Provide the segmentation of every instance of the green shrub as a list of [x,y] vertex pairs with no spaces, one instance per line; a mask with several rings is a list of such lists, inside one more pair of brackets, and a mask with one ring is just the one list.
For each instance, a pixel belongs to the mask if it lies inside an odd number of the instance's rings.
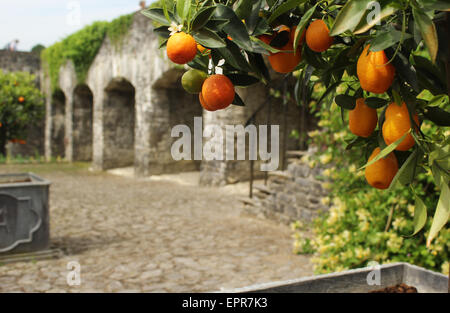
[[[426,239],[432,220],[428,219],[424,229],[411,238],[414,231],[413,219],[415,200],[415,194],[422,199],[428,209],[428,217],[434,213],[440,192],[434,184],[431,172],[423,170],[416,178],[414,191],[407,186],[398,186],[391,191],[377,190],[368,185],[364,176],[364,170],[357,171],[357,165],[364,166],[368,157],[365,147],[356,147],[349,152],[344,148],[356,137],[350,133],[338,107],[334,103],[330,108],[322,109],[317,113],[321,130],[310,132],[310,145],[317,146],[318,152],[312,157],[307,157],[303,159],[312,167],[322,165],[333,166],[324,170],[323,184],[329,191],[329,197],[323,199],[323,203],[332,205],[330,211],[316,220],[313,228],[314,238],[310,240],[305,239],[297,223],[294,247],[297,253],[310,253],[315,250],[313,261],[316,273],[326,273],[367,266],[370,261],[384,263],[404,261],[448,274],[448,262],[450,255],[450,230],[444,227],[427,250]],[[426,135],[438,138],[448,138],[450,131],[438,128],[428,121],[424,121],[421,128]],[[402,162],[403,155],[396,152],[398,160]],[[311,107],[315,108],[316,104],[312,102]]]
[[133,15],[131,14],[119,17],[111,22],[96,22],[86,27],[49,47],[43,51],[41,55],[43,62],[46,66],[49,74],[53,92],[57,88],[58,84],[60,68],[70,59],[74,64],[78,82],[82,83],[85,82],[87,73],[99,50],[106,35],[110,38],[111,42],[116,49],[120,47],[124,38],[128,32],[133,20]]

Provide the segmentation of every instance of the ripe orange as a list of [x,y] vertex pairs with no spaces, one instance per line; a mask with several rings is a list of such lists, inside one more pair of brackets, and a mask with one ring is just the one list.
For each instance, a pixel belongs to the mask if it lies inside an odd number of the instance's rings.
[[216,110],[208,106],[203,98],[201,91],[199,94],[199,99],[200,103],[205,110],[210,111],[216,111]]
[[200,100],[204,102],[205,106],[211,110],[215,110],[224,109],[230,105],[233,101],[235,97],[235,91],[234,86],[230,79],[224,75],[220,74],[215,74],[206,79],[203,84],[202,89],[201,96]]
[[[390,185],[393,179],[398,171],[398,162],[395,155],[392,151],[390,154],[365,168],[365,177],[369,185],[378,189],[387,189]],[[381,151],[381,150],[378,146],[372,153],[369,158],[369,162],[375,158]]]
[[363,98],[359,98],[356,102],[356,107],[349,112],[349,125],[350,131],[354,134],[358,136],[367,138],[372,134],[376,127],[378,120],[377,111],[374,109],[366,105]]
[[387,91],[393,82],[395,74],[395,67],[391,64],[385,64],[389,61],[384,51],[372,52],[369,51],[370,45],[367,45],[360,56],[357,63],[357,73],[362,89],[377,94],[381,94]]
[[[398,106],[395,102],[389,105],[385,112],[386,119],[383,125],[382,130],[383,137],[387,145],[389,145],[401,138],[407,132],[412,128],[410,117],[406,104],[403,101],[402,106]],[[396,150],[402,151],[406,151],[413,147],[415,143],[414,139],[411,134],[408,134],[402,142],[397,146]],[[419,120],[416,112],[413,117],[416,124],[419,125]]]
[[330,48],[334,40],[333,37],[329,37],[329,30],[326,24],[323,20],[314,20],[309,26],[306,32],[306,43],[310,49],[316,52],[321,52],[325,51]]
[[[273,70],[279,73],[289,73],[293,71],[301,61],[302,58],[301,53],[301,44],[298,47],[297,51],[294,54],[293,50],[294,50],[293,46],[295,38],[295,33],[296,27],[293,27],[290,31],[290,37],[288,43],[283,47],[278,50],[286,51],[290,52],[280,52],[273,54],[271,53],[268,59],[270,63]],[[282,27],[279,32],[286,31],[286,27]],[[266,36],[263,41],[268,39]],[[304,35],[302,34],[302,39]],[[299,41],[302,42],[303,39]]]
[[18,99],[19,104],[20,103],[23,103],[25,100],[26,99],[22,96],[21,95]]
[[194,38],[190,35],[183,32],[178,32],[170,37],[167,43],[167,55],[171,61],[177,64],[185,64],[193,60],[197,53],[197,45]]

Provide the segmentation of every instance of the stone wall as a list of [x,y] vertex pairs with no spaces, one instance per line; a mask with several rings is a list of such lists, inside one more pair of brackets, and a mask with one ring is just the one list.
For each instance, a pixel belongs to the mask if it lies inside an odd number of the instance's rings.
[[[40,59],[39,55],[33,53],[16,51],[14,52],[6,50],[0,50],[0,69],[6,72],[27,72],[36,75],[36,82],[39,87],[40,85]],[[38,121],[27,129],[26,144],[9,143],[7,148],[8,152],[11,156],[25,156],[44,155],[44,130],[45,120],[43,117],[42,120]]]
[[[286,150],[296,150],[300,149],[300,144],[299,140],[291,135],[294,130],[300,131],[301,114],[301,110],[294,101],[288,103],[285,111],[281,99],[276,99],[270,95],[270,88],[275,88],[280,91],[282,84],[286,82],[289,90],[293,90],[295,82],[293,79],[287,82],[285,77],[272,72],[272,83],[268,86],[259,84],[246,88],[238,88],[237,91],[245,103],[246,107],[231,106],[225,110],[217,112],[205,112],[204,117],[204,124],[220,124],[225,132],[225,125],[245,125],[257,110],[258,112],[251,123],[258,128],[261,125],[279,125],[279,165],[278,170],[282,170],[284,154]],[[248,156],[248,147],[249,143],[247,138],[246,145],[246,161],[241,161],[237,160],[233,161],[203,161],[201,165],[202,169],[200,179],[200,183],[204,185],[223,185],[248,180],[250,177],[250,162]],[[254,177],[259,178],[264,176],[264,172],[260,170],[261,161],[258,156],[258,160],[254,162]],[[305,119],[309,122],[305,126],[306,131],[313,129],[315,125],[313,116],[309,116]],[[268,132],[268,140],[270,143],[270,136],[271,130],[269,127]],[[283,141],[286,133],[285,147]],[[234,149],[242,148],[236,145]],[[262,104],[263,110],[259,110]]]
[[0,69],[7,72],[20,72],[18,71],[27,72],[36,75],[39,80],[40,68],[40,59],[39,55],[33,53],[16,51],[14,52],[6,50],[0,50]]
[[[64,110],[58,109],[58,101],[50,92],[48,75],[44,73],[42,80],[47,95],[46,140],[46,155],[49,159],[59,153],[60,144],[55,143],[61,136],[56,137],[55,132],[61,128],[61,119],[64,119],[64,157],[69,161],[92,161],[93,169],[100,170],[134,165],[136,175],[143,176],[201,170],[201,185],[221,185],[249,179],[249,161],[215,161],[195,160],[175,161],[171,154],[171,145],[179,138],[172,138],[171,131],[173,127],[180,124],[187,125],[193,134],[194,117],[202,117],[204,127],[213,124],[225,129],[226,125],[244,125],[256,110],[270,98],[271,116],[269,124],[280,125],[280,146],[283,141],[283,125],[287,125],[286,150],[298,149],[299,141],[288,135],[294,130],[298,130],[300,125],[300,111],[295,103],[289,103],[285,115],[281,101],[270,97],[268,87],[261,84],[236,90],[246,103],[245,107],[231,106],[225,110],[214,112],[203,111],[197,95],[191,95],[184,91],[181,85],[181,77],[185,71],[184,67],[176,66],[168,60],[164,50],[159,49],[159,39],[153,28],[151,21],[138,12],[133,16],[133,22],[121,45],[113,45],[107,36],[88,71],[86,81],[80,84],[77,80],[73,64],[69,61],[60,70],[58,92],[65,96]],[[255,126],[268,124],[267,105],[256,117],[254,121]],[[286,77],[280,75],[275,78],[273,83],[279,87]],[[260,177],[264,174],[258,170],[260,162],[255,162],[255,175]],[[293,89],[293,82],[289,81],[289,90]],[[204,139],[202,144],[209,144],[208,139]]]
[[287,224],[298,220],[309,225],[320,212],[326,212],[329,208],[322,203],[321,199],[327,196],[327,192],[322,186],[323,181],[316,180],[322,173],[321,167],[310,168],[309,165],[299,160],[292,160],[285,171],[281,171],[270,173],[267,186],[260,186],[256,185],[254,189],[254,198],[244,201],[246,210],[250,214],[261,216]]

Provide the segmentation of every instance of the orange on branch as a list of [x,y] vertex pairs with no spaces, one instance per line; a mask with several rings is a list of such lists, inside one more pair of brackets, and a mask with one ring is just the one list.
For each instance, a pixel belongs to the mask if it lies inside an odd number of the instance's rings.
[[167,43],[167,55],[171,61],[177,64],[184,64],[188,63],[194,59],[197,53],[197,44],[194,38],[190,35],[183,32],[178,32],[170,37]]
[[349,112],[349,125],[350,131],[354,134],[358,136],[367,138],[372,134],[375,129],[378,122],[378,118],[376,110],[367,106],[363,98],[357,99],[355,108]]
[[[294,54],[294,47],[295,33],[296,27],[293,27],[290,31],[289,36],[289,40],[287,44],[278,50],[287,51],[287,52],[270,53],[268,59],[270,63],[273,70],[279,73],[289,73],[293,71],[302,60],[301,51],[301,44],[300,44]],[[280,29],[279,33],[280,32],[287,31],[288,28],[285,26]],[[263,38],[266,40],[269,38],[265,37]],[[304,34],[302,34],[303,39]]]
[[235,91],[234,86],[230,79],[224,75],[220,74],[216,74],[207,78],[204,82],[202,87],[201,98],[204,102],[205,106],[211,110],[215,110],[224,109],[230,105],[233,101],[235,97]]
[[373,52],[369,51],[370,45],[367,45],[360,56],[357,63],[357,75],[361,85],[362,89],[372,93],[381,94],[387,91],[392,84],[395,76],[395,67],[391,64],[385,64],[389,61],[384,51]]
[[307,29],[306,34],[306,43],[310,49],[316,52],[321,52],[325,51],[330,48],[334,40],[333,37],[329,37],[329,30],[326,24],[323,20],[316,20],[311,23]]
[[[368,183],[373,187],[379,189],[387,189],[390,185],[393,179],[398,171],[398,162],[395,154],[392,152],[387,156],[368,166],[365,170],[365,177]],[[378,146],[372,153],[369,158],[368,162],[372,161],[381,151],[381,150]]]
[[[416,125],[411,125],[410,115],[407,106],[403,101],[402,106],[398,106],[395,102],[389,105],[385,112],[386,119],[383,125],[382,130],[383,137],[387,146],[393,143],[402,137],[412,128],[417,129],[417,127],[412,127]],[[401,151],[406,151],[413,147],[415,143],[413,136],[409,133],[397,147],[396,150]],[[417,113],[413,114],[413,118],[416,124],[419,125],[419,121]]]
[[201,105],[205,110],[210,111],[216,111],[216,110],[207,105],[203,97],[201,91],[199,94],[199,100]]

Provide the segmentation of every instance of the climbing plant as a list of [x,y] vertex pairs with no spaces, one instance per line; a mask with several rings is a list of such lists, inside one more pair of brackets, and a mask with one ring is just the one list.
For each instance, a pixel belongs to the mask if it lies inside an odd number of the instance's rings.
[[35,76],[28,73],[23,72],[5,73],[0,70],[0,155],[6,156],[6,145],[8,141],[23,143],[26,135],[26,131],[29,125],[37,122],[42,118],[44,113],[43,96],[37,87]]
[[88,26],[47,48],[42,52],[41,56],[44,64],[47,68],[50,78],[52,90],[56,89],[58,85],[59,75],[60,68],[69,60],[73,61],[78,81],[81,83],[85,81],[87,73],[99,50],[106,35],[110,38],[111,42],[116,49],[120,48],[124,37],[126,36],[133,20],[133,15],[129,14],[120,17],[110,22],[95,22]]
[[[295,89],[291,91],[300,106],[308,106],[313,90],[318,83],[326,88],[320,103],[330,95],[344,116],[346,111],[360,114],[362,118],[370,117],[371,129],[366,129],[365,120],[356,121],[356,136],[346,143],[347,153],[364,156],[364,163],[357,164],[365,173],[367,181],[376,188],[391,190],[399,185],[408,186],[415,198],[414,227],[413,234],[417,234],[427,222],[427,206],[431,203],[420,198],[418,175],[426,172],[440,192],[427,240],[428,246],[448,221],[450,214],[450,157],[450,139],[444,135],[445,127],[450,126],[449,98],[450,65],[448,41],[450,5],[448,1],[384,0],[377,1],[365,0],[336,1],[313,0],[178,0],[174,1],[160,1],[160,6],[141,12],[159,25],[154,31],[163,38],[162,46],[167,46],[168,57],[179,65],[184,59],[189,67],[208,73],[214,79],[206,78],[199,93],[200,104],[208,111],[224,109],[230,104],[246,105],[238,95],[230,91],[228,80],[235,86],[245,87],[260,82],[267,84],[271,79],[265,55],[273,70],[290,76],[293,71],[300,71]],[[426,135],[420,128],[422,120],[436,124],[437,132]],[[217,100],[213,92],[218,81],[227,86],[226,94],[217,93]],[[199,52],[193,53],[195,44],[199,45]]]

